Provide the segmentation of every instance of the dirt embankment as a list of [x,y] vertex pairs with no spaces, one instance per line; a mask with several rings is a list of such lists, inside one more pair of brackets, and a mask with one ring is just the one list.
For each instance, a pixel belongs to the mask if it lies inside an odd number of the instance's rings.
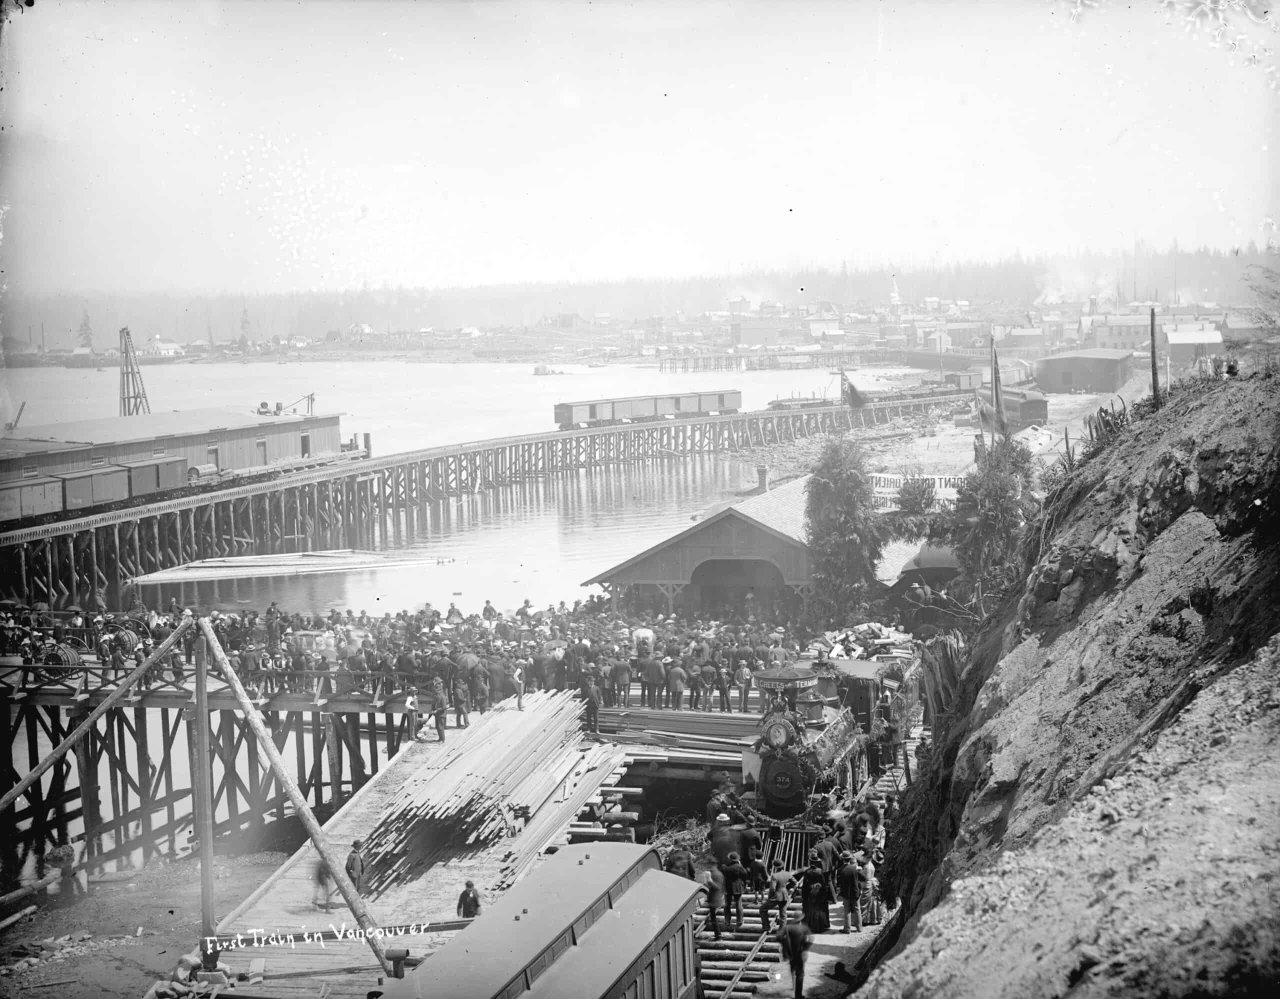
[[874,972],[864,992],[874,996],[1169,995],[1237,994],[1280,984],[1280,753],[1280,643],[1268,643],[1280,626],[1280,379],[1256,377],[1185,396],[1125,432],[1117,444],[1087,464],[1045,531],[1025,588],[979,641],[965,672],[955,718],[939,741],[932,765],[907,796],[885,872],[904,896],[908,918],[895,950]]
[[[63,905],[45,905],[37,914],[0,934],[0,999],[25,995],[57,997],[61,999],[138,999],[156,979],[168,979],[180,956],[198,945],[201,931],[201,881],[198,857],[189,857],[173,863],[150,865],[133,879],[96,887],[88,898],[82,897]],[[262,853],[215,860],[215,911],[219,919],[247,896],[289,857],[281,853]]]

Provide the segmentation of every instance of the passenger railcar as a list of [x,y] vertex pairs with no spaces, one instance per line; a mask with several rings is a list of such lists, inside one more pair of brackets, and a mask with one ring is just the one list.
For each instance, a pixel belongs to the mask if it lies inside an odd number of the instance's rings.
[[[1039,392],[1031,389],[1014,389],[1006,388],[1001,391],[1006,416],[1010,429],[1015,432],[1033,426],[1045,427],[1048,423],[1048,402],[1046,396]],[[989,390],[982,396],[987,405],[991,405],[991,394]]]
[[387,999],[434,996],[456,999],[564,999],[692,999],[699,994],[699,968],[693,920],[704,889],[699,883],[662,871],[659,854],[651,847],[626,843],[598,843],[563,846],[419,967],[369,993]]
[[641,396],[559,403],[554,406],[554,420],[561,430],[652,420],[730,414],[738,412],[742,404],[742,395],[740,390],[719,390],[710,392],[694,392],[666,395]]

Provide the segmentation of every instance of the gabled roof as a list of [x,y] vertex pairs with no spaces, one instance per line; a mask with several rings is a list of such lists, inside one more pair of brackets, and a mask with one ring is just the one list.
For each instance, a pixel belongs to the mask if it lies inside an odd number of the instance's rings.
[[812,475],[805,475],[765,492],[749,498],[729,508],[765,527],[803,544],[807,544],[806,530],[806,487]]
[[807,547],[805,527],[806,487],[811,475],[805,475],[776,488],[729,506],[595,576],[580,585],[587,586],[597,584],[666,548],[727,518],[736,517],[792,543]]

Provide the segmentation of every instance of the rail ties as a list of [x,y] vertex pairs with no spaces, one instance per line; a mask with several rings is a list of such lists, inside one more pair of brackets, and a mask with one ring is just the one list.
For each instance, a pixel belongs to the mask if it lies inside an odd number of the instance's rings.
[[[696,917],[700,923],[697,942],[700,964],[700,979],[706,999],[745,999],[754,995],[763,983],[770,981],[780,972],[778,966],[783,960],[782,951],[774,932],[761,924],[758,911],[765,895],[749,892],[744,895],[742,929],[723,928],[721,940],[715,940],[706,923],[709,913],[705,903],[700,906]],[[803,910],[798,902],[792,902],[788,909],[789,919],[799,918]],[[770,918],[775,918],[776,912],[771,909]]]

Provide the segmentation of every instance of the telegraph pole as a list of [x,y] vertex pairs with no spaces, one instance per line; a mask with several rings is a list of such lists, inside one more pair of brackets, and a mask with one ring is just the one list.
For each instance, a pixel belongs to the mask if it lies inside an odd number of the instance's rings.
[[1156,312],[1153,306],[1150,310],[1151,371],[1152,391],[1155,410],[1160,409],[1160,397],[1158,373],[1156,326]]

